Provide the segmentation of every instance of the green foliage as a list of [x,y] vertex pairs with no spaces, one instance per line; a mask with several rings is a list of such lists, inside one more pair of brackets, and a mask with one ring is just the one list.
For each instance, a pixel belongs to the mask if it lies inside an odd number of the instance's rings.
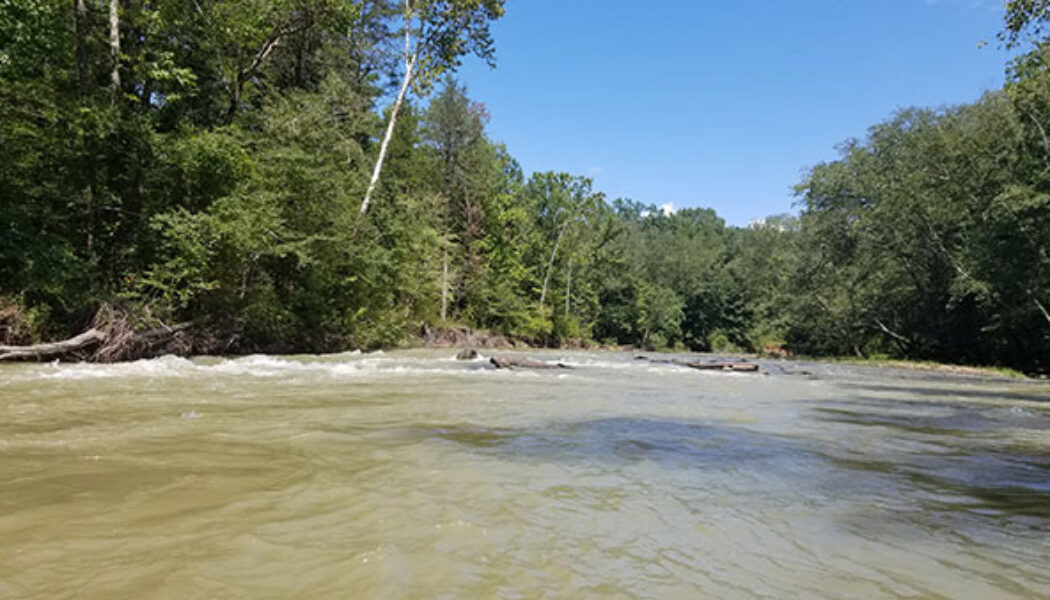
[[414,57],[416,75],[413,82],[418,93],[426,95],[435,81],[447,73],[459,67],[463,56],[474,55],[494,66],[494,44],[489,25],[504,15],[504,0],[408,0],[405,4],[405,25],[414,43],[411,53]]
[[0,73],[6,78],[16,79],[41,78],[50,76],[52,71],[69,66],[64,63],[68,59],[64,47],[66,41],[62,33],[67,28],[65,14],[70,3],[53,0],[0,0]]
[[872,128],[868,140],[847,145],[840,161],[816,167],[800,189],[806,208],[803,218],[803,253],[813,263],[799,270],[797,284],[802,292],[794,305],[788,341],[800,352],[865,355],[879,353],[905,358],[931,358],[948,362],[995,363],[1041,368],[1050,354],[1050,318],[1042,308],[1050,292],[1046,276],[1048,233],[1046,153],[1039,130],[1046,113],[1029,107],[1045,98],[1036,82],[1025,78],[1014,84],[1015,93],[990,94],[976,104],[940,111],[905,110],[889,121]]
[[1005,27],[1000,36],[1010,47],[1017,45],[1026,33],[1037,39],[1041,36],[1043,27],[1050,19],[1050,0],[1008,0],[1005,4],[1006,11],[1005,16]]
[[[726,352],[787,349],[808,354],[853,355],[1006,365],[1031,370],[1050,369],[1050,45],[1039,37],[1050,13],[1042,0],[1007,2],[1006,44],[1035,43],[1010,65],[1006,87],[970,105],[938,110],[905,109],[842,146],[840,159],[813,167],[798,188],[802,215],[769,217],[747,228],[728,227],[711,209],[687,209],[671,213],[625,199],[609,203],[587,178],[552,171],[526,175],[505,148],[486,135],[488,114],[450,74],[468,53],[493,61],[491,23],[503,14],[503,0],[333,1],[121,0],[120,93],[109,89],[108,22],[92,2],[78,15],[75,2],[0,0],[0,314],[0,327],[18,326],[20,340],[73,333],[99,303],[119,301],[156,320],[196,322],[212,338],[211,351],[318,351],[400,344],[426,324],[459,323],[548,345],[592,339],[616,344]],[[399,70],[413,67],[420,100],[400,105],[373,213],[364,219],[357,209],[378,154],[376,139],[394,112],[375,110]]]

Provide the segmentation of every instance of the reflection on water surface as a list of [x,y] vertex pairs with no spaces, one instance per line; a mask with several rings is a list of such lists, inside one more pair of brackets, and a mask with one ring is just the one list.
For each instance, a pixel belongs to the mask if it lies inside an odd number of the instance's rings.
[[566,372],[493,371],[482,362],[455,362],[450,351],[415,351],[388,354],[188,361],[170,358],[117,365],[4,365],[0,378],[0,598],[474,598],[478,597],[725,598],[1031,598],[1050,597],[1050,389],[1043,385],[915,375],[838,366],[768,364],[769,376],[710,373],[632,360],[630,355],[558,353],[549,357],[578,367]]

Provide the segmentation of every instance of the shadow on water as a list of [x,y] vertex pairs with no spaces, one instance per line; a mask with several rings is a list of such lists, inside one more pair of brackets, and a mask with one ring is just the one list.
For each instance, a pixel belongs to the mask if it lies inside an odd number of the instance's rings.
[[[883,426],[919,434],[943,435],[962,438],[987,434],[992,431],[1002,429],[1028,429],[1042,431],[1050,430],[1050,418],[1022,410],[1013,410],[1008,407],[996,407],[955,405],[921,400],[904,403],[900,401],[877,398],[863,398],[856,400],[839,403],[822,402],[813,409],[821,420],[861,426]],[[899,412],[902,406],[910,410],[906,413]],[[925,415],[916,411],[928,411]]]
[[718,473],[734,478],[744,471],[772,480],[789,478],[798,492],[853,499],[911,490],[927,510],[1020,515],[1050,519],[1050,457],[1028,452],[1003,451],[971,445],[960,435],[977,422],[974,416],[963,416],[958,424],[948,418],[939,425],[914,425],[907,417],[891,418],[884,414],[827,410],[819,413],[821,419],[851,426],[886,425],[899,428],[913,439],[916,433],[932,433],[949,439],[942,452],[909,451],[898,448],[891,437],[884,447],[858,455],[850,446],[849,430],[843,432],[841,444],[759,432],[742,427],[655,418],[616,417],[514,428],[467,424],[429,425],[413,428],[411,436],[454,444],[474,453],[515,461],[597,464],[616,467],[646,461],[668,468]]
[[906,480],[910,486],[923,490],[929,495],[921,501],[926,509],[954,512],[963,511],[986,514],[1007,514],[1050,519],[1050,487],[1046,470],[1035,474],[1015,465],[1003,467],[1000,461],[986,457],[968,456],[965,465],[956,465],[954,469],[942,463],[914,464],[905,465],[899,462],[840,458],[831,459],[837,467],[884,476],[889,475]]
[[1029,392],[1023,392],[1015,390],[979,389],[963,389],[952,387],[941,387],[910,385],[905,386],[871,383],[840,383],[838,387],[876,392],[887,392],[905,394],[921,397],[946,398],[969,398],[987,400],[1006,400],[1050,403],[1050,387],[1039,384],[1028,384],[1034,386],[1040,385],[1040,389]]
[[780,462],[812,459],[816,455],[794,438],[759,433],[746,429],[686,421],[650,418],[612,417],[590,420],[539,425],[521,428],[506,428],[464,424],[422,426],[415,430],[415,435],[455,443],[479,452],[513,460],[564,462],[585,462],[626,463],[648,461],[678,467],[712,467],[720,465],[738,465],[749,462],[773,465]]
[[[883,399],[861,399],[854,402],[815,407],[814,412],[818,419],[840,425],[887,428],[891,433],[883,442],[885,449],[859,458],[856,454],[828,457],[837,467],[902,479],[936,498],[950,497],[952,501],[929,500],[925,504],[932,509],[982,511],[1050,518],[1050,453],[1011,443],[1018,428],[1042,432],[1050,430],[1050,423],[1044,416],[998,408],[976,407],[927,402],[909,403],[909,409],[936,411],[932,413],[886,414],[888,408],[900,408],[901,404]],[[909,449],[909,442],[921,441],[922,445]]]

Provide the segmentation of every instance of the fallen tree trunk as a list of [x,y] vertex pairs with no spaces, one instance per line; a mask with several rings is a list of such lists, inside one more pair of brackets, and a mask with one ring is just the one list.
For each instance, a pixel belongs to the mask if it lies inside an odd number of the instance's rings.
[[759,372],[759,367],[756,363],[740,362],[705,362],[691,361],[673,360],[672,363],[678,365],[700,370],[715,370],[739,372]]
[[554,364],[536,361],[524,358],[514,357],[503,355],[495,355],[490,358],[490,363],[500,369],[526,368],[535,369],[571,369],[572,367],[559,363]]
[[181,323],[173,326],[163,325],[159,327],[140,332],[133,332],[128,324],[122,321],[113,321],[100,324],[96,318],[96,326],[78,335],[63,341],[22,346],[0,345],[0,361],[38,360],[71,357],[77,360],[88,360],[94,362],[109,362],[143,357],[154,351],[158,346],[162,346],[180,333],[192,327],[194,322]]
[[758,372],[760,368],[758,364],[743,361],[739,362],[715,361],[704,362],[696,361],[689,361],[677,359],[655,359],[640,355],[635,357],[635,360],[645,360],[653,363],[666,364],[672,364],[702,370],[715,370],[739,372]]
[[0,346],[0,360],[12,360],[41,359],[68,354],[106,341],[106,335],[98,329],[93,328],[76,336],[59,342],[39,344],[26,346]]

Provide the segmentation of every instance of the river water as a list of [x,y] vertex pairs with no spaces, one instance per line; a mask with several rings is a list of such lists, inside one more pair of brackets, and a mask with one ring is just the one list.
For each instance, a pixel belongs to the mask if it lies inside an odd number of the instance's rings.
[[532,353],[532,357],[571,364],[572,371],[495,371],[483,361],[455,362],[452,350],[384,354],[187,360],[173,357],[115,365],[6,365],[0,368],[0,599],[101,598],[975,598],[1050,598],[1050,386],[1040,384],[925,375],[901,371],[765,361],[765,375],[712,373],[636,360],[630,354]]

